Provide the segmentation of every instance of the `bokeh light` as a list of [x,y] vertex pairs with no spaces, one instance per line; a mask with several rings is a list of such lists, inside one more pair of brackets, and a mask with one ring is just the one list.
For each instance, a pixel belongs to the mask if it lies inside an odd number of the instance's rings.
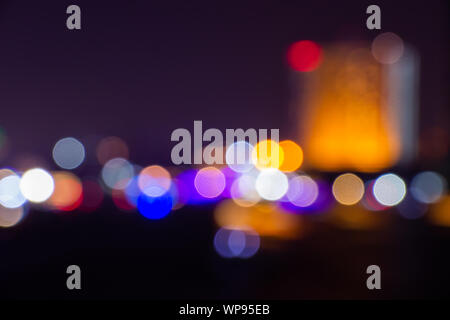
[[231,197],[237,204],[241,206],[248,207],[253,205],[260,201],[261,198],[258,193],[256,189],[256,177],[249,174],[245,174],[240,176],[240,177],[233,181],[230,192],[231,193]]
[[115,158],[110,160],[103,166],[101,174],[103,182],[111,189],[125,189],[130,182],[133,177],[134,173],[134,168],[126,159],[122,158]]
[[20,185],[20,189],[24,197],[29,201],[37,203],[41,203],[47,200],[51,196],[53,192],[55,187],[53,178],[48,172],[43,169],[39,168],[35,168],[29,170],[24,173],[21,179]]
[[25,197],[22,194],[20,187],[20,181],[21,181],[20,177],[15,174],[11,171],[13,173],[9,175],[0,179],[0,204],[6,208],[11,208],[9,209],[17,208],[23,205],[26,201]]
[[240,230],[232,230],[229,235],[227,243],[230,250],[234,256],[238,256],[241,254],[245,247],[246,243],[246,239],[245,232],[244,232]]
[[260,247],[260,237],[257,233],[252,230],[245,230],[245,244],[244,248],[240,252],[239,257],[245,259],[250,258],[255,255],[258,251]]
[[305,72],[309,72],[314,70],[320,65],[322,58],[322,50],[320,46],[316,43],[312,41],[308,40],[304,40],[293,43],[289,48],[287,54],[287,59],[290,67],[296,71]]
[[298,144],[291,140],[284,140],[279,143],[280,148],[283,152],[283,160],[279,169],[285,172],[291,172],[295,171],[300,168],[303,162],[303,152],[301,148]]
[[13,208],[14,209],[8,208],[6,208],[0,205],[0,227],[5,227],[3,228],[12,227],[18,224],[23,218],[25,213],[23,207]]
[[319,193],[319,189],[317,183],[310,177],[306,175],[301,175],[292,177],[289,181],[289,186],[286,195],[290,202],[294,205],[298,207],[306,207],[310,206],[315,202],[318,197]]
[[383,64],[392,64],[397,62],[402,56],[404,51],[404,47],[402,39],[397,35],[391,32],[387,32],[378,35],[372,42],[372,53],[375,59],[379,62]]
[[215,198],[222,194],[225,188],[226,182],[224,174],[218,169],[214,167],[206,167],[199,170],[195,177],[194,185],[196,189],[199,194],[206,198]]
[[416,175],[411,182],[410,186],[410,190],[413,196],[417,201],[428,204],[437,202],[445,192],[446,188],[446,182],[444,178],[439,174],[435,172],[427,171]]
[[138,177],[138,186],[142,192],[149,196],[156,197],[160,196],[168,191],[171,185],[171,176],[169,172],[164,168],[160,166],[156,165],[152,165],[143,169],[140,173]]
[[289,185],[287,176],[279,170],[273,168],[269,168],[261,171],[256,180],[255,186],[257,191],[261,198],[272,201],[278,200],[282,198],[286,194]]
[[215,198],[206,198],[199,193],[196,188],[195,183],[195,179],[199,170],[189,169],[176,176],[175,180],[178,196],[178,202],[186,204],[194,205],[198,205],[211,202],[216,201]]
[[350,173],[346,173],[341,175],[336,178],[333,184],[332,191],[335,198],[338,202],[344,205],[352,205],[358,203],[364,195],[364,183],[359,177],[354,174]]
[[148,196],[143,193],[139,196],[137,203],[137,207],[140,214],[149,219],[160,219],[168,215],[172,209],[173,205],[173,201],[171,193],[166,193],[159,197],[154,197]]
[[448,194],[447,194],[441,198],[437,203],[433,205],[430,213],[428,216],[430,222],[436,225],[446,227],[450,227],[450,195]]
[[49,198],[47,203],[54,209],[62,211],[70,211],[74,210],[80,206],[82,202],[83,198],[83,190],[81,182],[78,177],[73,174],[69,172],[54,172],[52,174],[54,181],[55,186],[54,191],[51,197]]
[[76,139],[71,137],[60,139],[54,146],[52,155],[55,162],[61,168],[69,170],[74,169],[80,166],[83,162],[85,158],[85,149],[82,143]]
[[381,204],[385,206],[394,206],[400,203],[403,199],[406,193],[406,186],[404,181],[398,176],[394,174],[390,173],[389,174],[385,174],[376,179],[375,183],[373,187],[373,193],[377,201]]
[[0,179],[2,179],[8,176],[15,175],[16,175],[16,172],[12,170],[7,168],[2,168],[4,169],[0,169]]
[[129,157],[129,149],[125,141],[118,137],[112,136],[104,138],[100,141],[97,147],[96,153],[98,162],[102,165],[106,164],[110,160],[115,158],[119,158],[128,159]]
[[284,160],[284,154],[278,143],[274,141],[269,139],[270,140],[264,140],[259,142],[254,148],[252,154],[252,161],[255,166],[259,169],[274,168],[278,169]]
[[244,258],[249,258],[256,254],[259,249],[260,245],[260,240],[259,235],[255,232],[250,230],[228,229],[224,228],[220,228],[216,233],[214,240],[214,246],[217,253],[221,256],[225,258],[231,258],[235,257]]
[[277,204],[288,212],[298,214],[317,215],[317,219],[319,219],[321,215],[328,212],[335,204],[335,200],[333,196],[331,191],[331,187],[327,181],[323,180],[313,180],[317,187],[317,196],[314,201],[310,205],[303,207],[298,206],[292,203],[289,199],[287,195]]
[[214,239],[214,246],[216,251],[221,257],[226,258],[230,258],[235,257],[235,255],[230,248],[228,240],[232,231],[232,230],[221,228],[216,232]]
[[245,141],[239,141],[232,144],[227,148],[226,153],[226,162],[229,167],[234,171],[240,173],[247,172],[253,169],[254,167],[252,159],[252,155],[254,147],[249,143]]

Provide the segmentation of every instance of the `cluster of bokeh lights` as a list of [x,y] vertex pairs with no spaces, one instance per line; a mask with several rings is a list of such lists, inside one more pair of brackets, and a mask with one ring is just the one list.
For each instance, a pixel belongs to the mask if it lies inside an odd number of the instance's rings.
[[[220,164],[181,169],[154,164],[144,167],[132,162],[128,145],[122,138],[111,136],[99,140],[93,148],[87,148],[80,139],[69,137],[62,138],[55,143],[51,153],[52,158],[58,169],[54,172],[37,165],[21,170],[10,168],[0,169],[0,227],[14,227],[27,215],[29,208],[33,206],[42,211],[65,213],[77,211],[92,213],[101,208],[107,195],[118,209],[125,212],[138,212],[145,218],[151,220],[163,219],[172,212],[185,206],[215,205],[214,218],[219,228],[212,242],[217,253],[224,258],[250,258],[259,251],[264,236],[286,238],[296,237],[304,232],[303,220],[312,215],[333,212],[340,225],[368,227],[383,212],[397,211],[399,215],[407,219],[417,219],[423,217],[428,208],[432,208],[431,221],[440,225],[450,226],[450,198],[447,192],[447,183],[443,176],[433,171],[420,172],[409,181],[394,173],[373,173],[370,178],[358,176],[359,172],[339,172],[329,184],[330,179],[307,173],[302,168],[305,155],[301,146],[293,140],[274,141],[269,139],[263,140],[253,145],[247,141],[238,141],[225,147],[225,164]],[[319,68],[324,56],[321,46],[313,41],[304,40],[292,43],[287,52],[287,63],[296,72],[311,72]],[[381,64],[394,64],[402,57],[404,49],[402,40],[394,33],[382,33],[372,43],[371,51],[373,58]],[[97,174],[84,176],[80,174],[86,166],[90,151],[101,168]],[[4,134],[0,130],[0,146],[5,143]]]
[[[55,144],[52,154],[55,163],[62,171],[50,171],[37,167],[20,172],[9,168],[0,169],[0,227],[11,227],[18,224],[26,214],[30,205],[38,205],[39,209],[55,212],[70,212],[75,210],[93,212],[102,206],[105,195],[109,195],[118,209],[125,212],[137,211],[144,217],[151,220],[161,219],[183,206],[221,203],[214,212],[220,228],[214,237],[214,248],[220,256],[227,258],[250,258],[259,250],[261,237],[266,235],[288,237],[300,232],[297,217],[305,214],[326,212],[329,208],[323,205],[323,200],[332,197],[335,203],[342,206],[363,208],[374,213],[397,207],[400,215],[408,219],[415,219],[423,216],[426,206],[439,202],[446,194],[446,181],[440,174],[430,171],[418,173],[410,182],[409,191],[406,183],[400,176],[393,173],[382,174],[374,179],[365,181],[355,173],[345,173],[338,175],[328,187],[324,181],[300,171],[303,161],[303,150],[296,142],[289,140],[278,142],[267,140],[261,141],[254,146],[245,140],[229,145],[225,153],[225,165],[213,165],[192,169],[182,170],[156,165],[142,167],[128,160],[128,145],[117,136],[102,139],[96,149],[96,157],[101,169],[98,179],[91,176],[81,179],[73,172],[82,168],[86,158],[86,148],[80,140],[70,137],[61,139]],[[415,210],[408,209],[413,203]]]
[[446,192],[446,181],[440,174],[430,171],[419,173],[411,180],[409,194],[404,179],[393,173],[383,174],[372,180],[365,181],[355,173],[344,173],[336,177],[330,188],[321,189],[317,179],[300,171],[303,161],[303,149],[291,139],[278,142],[270,140],[261,141],[254,146],[246,141],[239,141],[227,147],[225,156],[226,164],[209,166],[181,171],[156,165],[141,167],[129,161],[128,145],[117,137],[102,138],[96,149],[97,162],[102,166],[99,178],[89,177],[81,179],[72,171],[81,168],[86,160],[85,146],[77,139],[70,137],[59,140],[55,145],[52,152],[54,162],[63,171],[48,171],[42,168],[31,168],[22,173],[8,168],[0,170],[0,226],[11,227],[20,222],[25,215],[29,204],[39,205],[39,208],[57,212],[68,212],[76,210],[92,213],[102,205],[105,194],[109,194],[117,208],[126,212],[138,211],[143,217],[152,220],[162,219],[173,211],[185,205],[197,205],[224,202],[215,210],[220,228],[214,238],[214,248],[220,256],[227,258],[250,258],[260,249],[260,237],[264,235],[280,235],[287,232],[299,232],[295,220],[284,220],[286,216],[325,211],[318,201],[328,190],[337,204],[350,207],[359,206],[374,212],[397,206],[400,214],[409,219],[421,217],[424,211],[417,210],[407,215],[404,209],[413,201],[424,206],[439,202]]

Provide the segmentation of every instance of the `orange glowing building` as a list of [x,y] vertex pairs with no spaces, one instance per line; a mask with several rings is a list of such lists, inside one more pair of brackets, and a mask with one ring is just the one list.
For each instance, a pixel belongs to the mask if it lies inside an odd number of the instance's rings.
[[321,64],[312,72],[298,74],[301,89],[295,105],[300,112],[300,142],[304,150],[306,167],[327,171],[353,170],[363,172],[376,172],[390,167],[413,156],[415,152],[413,148],[415,136],[415,116],[417,108],[415,94],[415,81],[417,69],[417,60],[412,51],[405,51],[399,60],[391,64],[383,64],[375,59],[368,45],[354,44],[341,44],[324,48]]

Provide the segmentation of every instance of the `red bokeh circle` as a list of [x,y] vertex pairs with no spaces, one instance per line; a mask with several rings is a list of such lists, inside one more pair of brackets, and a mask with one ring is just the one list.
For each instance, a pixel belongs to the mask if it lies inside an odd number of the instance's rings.
[[287,57],[289,65],[294,70],[302,72],[309,72],[314,70],[320,65],[322,58],[322,50],[319,45],[312,41],[307,40],[304,40],[293,43],[288,50]]

